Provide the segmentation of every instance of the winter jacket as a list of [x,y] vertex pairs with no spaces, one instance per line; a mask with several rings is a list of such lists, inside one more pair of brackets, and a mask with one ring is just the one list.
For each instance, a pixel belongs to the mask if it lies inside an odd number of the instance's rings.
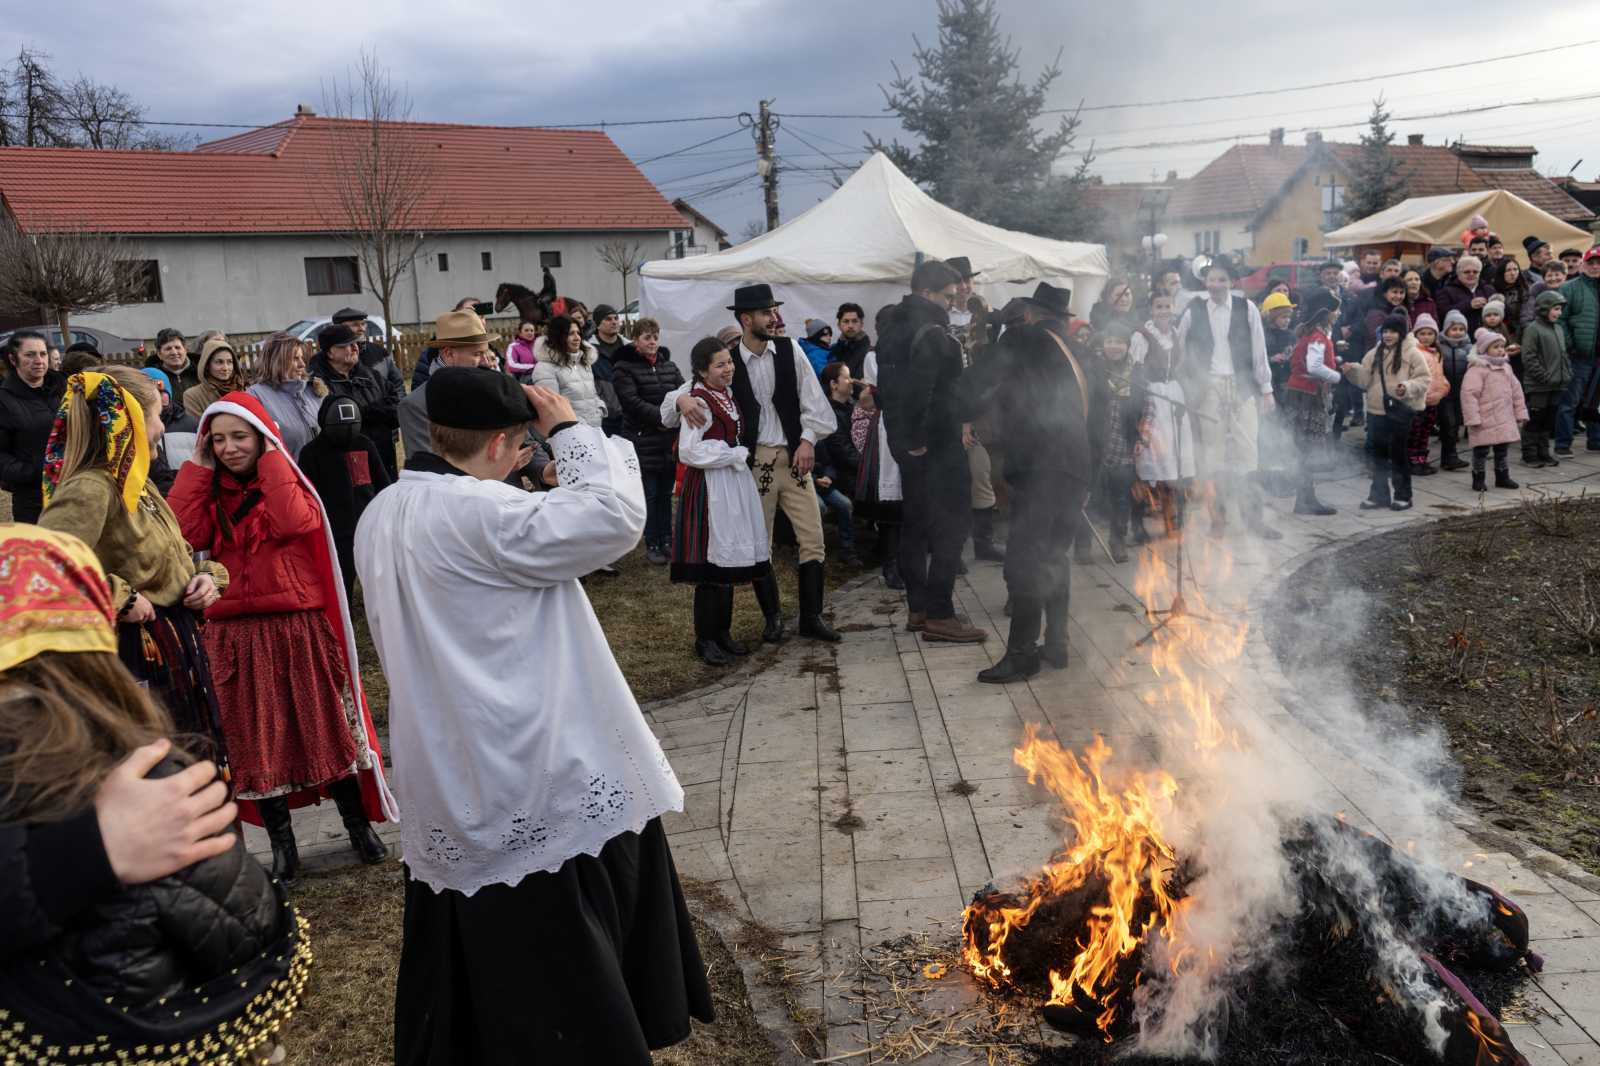
[[1526,276],[1519,274],[1517,282],[1504,289],[1495,288],[1496,293],[1500,296],[1506,308],[1504,321],[1514,335],[1520,331],[1524,318],[1524,309],[1531,301],[1530,291]]
[[852,379],[861,380],[864,376],[864,366],[866,355],[874,349],[871,338],[864,332],[853,340],[842,336],[835,342],[829,353],[829,362],[843,362],[850,368]]
[[675,465],[674,448],[678,432],[663,426],[660,420],[660,405],[666,396],[683,385],[684,377],[666,347],[659,347],[653,365],[631,343],[616,354],[613,380],[622,413],[622,435],[633,442],[642,472],[663,473],[672,471]]
[[158,354],[150,354],[143,366],[160,370],[168,378],[168,394],[174,404],[181,403],[183,396],[187,389],[200,383],[193,357],[187,358],[182,369],[175,373],[166,367]]
[[422,383],[426,381],[437,360],[439,350],[435,347],[429,346],[423,350],[413,368],[410,383],[411,390],[417,389]]
[[1453,343],[1441,329],[1437,342],[1443,369],[1452,394],[1459,396],[1461,382],[1465,375],[1473,348],[1470,334]]
[[945,310],[917,294],[907,294],[893,310],[878,348],[880,399],[892,454],[902,465],[913,457],[908,453],[924,449],[947,456],[961,453],[961,423],[970,421],[966,398],[958,387],[963,370],[962,347],[948,334],[949,320]]
[[999,430],[1007,482],[1039,491],[1065,493],[1064,505],[1068,514],[1078,511],[1096,474],[1104,448],[1105,419],[1093,417],[1108,403],[1103,376],[1079,357],[1087,399],[1055,340],[1045,326],[1020,326],[1008,328],[998,344],[1006,350],[1003,362],[1006,368],[994,392],[994,421]]
[[[403,385],[399,381],[389,382],[372,369],[358,362],[345,377],[333,370],[325,353],[320,353],[308,362],[308,372],[311,378],[322,382],[330,394],[354,400],[361,410],[364,432],[375,441],[382,439],[387,432],[398,428],[398,405],[404,397]],[[313,408],[312,421],[314,426],[316,413]]]
[[860,455],[851,437],[854,406],[848,402],[842,403],[829,399],[838,424],[836,431],[816,442],[816,475],[832,478],[832,488],[840,490],[848,497],[854,498],[856,477],[860,463]]
[[830,349],[806,338],[801,338],[796,342],[811,365],[814,372],[819,375],[829,361]]
[[40,499],[44,453],[65,389],[65,378],[60,372],[48,371],[38,388],[29,387],[13,370],[0,384],[0,486],[13,493],[36,501]]
[[1387,356],[1381,373],[1375,361],[1381,349],[1375,347],[1369,351],[1360,363],[1345,363],[1344,370],[1346,380],[1365,390],[1366,412],[1370,415],[1384,416],[1385,381],[1388,394],[1392,396],[1396,385],[1405,385],[1404,403],[1413,411],[1422,411],[1432,380],[1432,373],[1427,360],[1414,346],[1409,348],[1402,342],[1400,346],[1401,362],[1398,372],[1392,370],[1393,355]]
[[296,379],[277,384],[257,383],[245,391],[260,401],[267,413],[278,425],[282,442],[292,457],[297,457],[300,451],[319,431],[318,414],[321,401],[330,391],[324,382],[313,379]]
[[1481,322],[1481,309],[1470,306],[1473,300],[1482,296],[1486,301],[1496,295],[1491,285],[1481,277],[1475,288],[1468,290],[1462,283],[1459,276],[1453,276],[1450,281],[1439,287],[1435,294],[1435,304],[1439,314],[1435,316],[1438,321],[1443,322],[1443,316],[1454,310],[1460,311],[1467,320],[1469,337],[1474,335]]
[[1424,406],[1429,407],[1436,406],[1450,393],[1451,387],[1443,369],[1442,359],[1437,349],[1424,348],[1417,342],[1414,335],[1408,335],[1402,344],[1421,354],[1430,369],[1430,380],[1424,400]]
[[[181,468],[169,499],[188,544],[227,567],[232,581],[227,591],[206,613],[213,620],[247,615],[322,609],[325,601],[325,587],[318,570],[318,545],[312,538],[322,539],[323,516],[316,497],[297,478],[293,464],[284,454],[272,448],[261,456],[253,477],[243,485],[228,473],[189,461]],[[229,517],[233,531],[226,537],[217,521],[218,508]],[[218,498],[212,497],[213,479],[220,479]],[[257,494],[255,503],[245,510],[246,497]]]
[[[533,343],[520,337],[516,337],[507,348],[505,364],[507,371],[523,380],[531,374],[538,361],[535,351],[535,345],[540,338],[536,337]],[[417,385],[414,379],[413,388]]]
[[59,936],[65,927],[94,905],[116,896],[122,889],[106,855],[95,810],[91,808],[81,814],[60,821],[29,824],[0,824],[0,962]]
[[1571,362],[1567,353],[1565,334],[1559,326],[1537,317],[1524,328],[1521,338],[1522,351],[1523,389],[1528,396],[1561,393],[1572,378]]
[[[400,401],[406,393],[405,380],[392,355],[384,345],[363,341],[359,347],[359,364],[374,374],[384,386],[385,395],[393,399],[391,411],[396,410]],[[390,421],[387,427],[391,432],[399,427],[396,414]]]
[[175,407],[186,412],[197,420],[202,416],[205,409],[227,392],[238,390],[242,391],[247,387],[245,376],[240,372],[237,362],[237,355],[230,349],[220,348],[212,351],[211,356],[213,360],[219,351],[228,351],[235,360],[235,367],[230,383],[225,387],[220,388],[211,382],[207,372],[211,359],[202,359],[197,368],[197,383],[184,392],[181,401],[174,396],[172,401]]
[[616,392],[614,382],[615,356],[629,342],[620,334],[611,342],[606,342],[596,333],[589,343],[595,353],[593,368],[594,385],[597,397],[604,407],[604,414],[600,426],[608,436],[619,432],[622,425],[622,414],[620,402]]
[[1561,324],[1565,336],[1568,358],[1574,362],[1595,360],[1600,331],[1600,281],[1581,276],[1565,282],[1560,291],[1566,302]]
[[1528,412],[1522,391],[1507,359],[1494,362],[1475,352],[1470,358],[1460,397],[1463,419],[1468,429],[1469,444],[1473,447],[1517,443],[1520,438],[1519,427],[1528,420]]
[[1409,320],[1415,322],[1422,314],[1426,314],[1438,321],[1441,320],[1434,297],[1425,289],[1414,299],[1408,301],[1406,305]]
[[566,397],[572,405],[579,420],[588,425],[600,428],[607,413],[605,404],[600,397],[594,367],[597,356],[594,348],[586,343],[571,362],[558,362],[546,345],[538,350],[539,361],[533,372],[531,384],[545,387]]

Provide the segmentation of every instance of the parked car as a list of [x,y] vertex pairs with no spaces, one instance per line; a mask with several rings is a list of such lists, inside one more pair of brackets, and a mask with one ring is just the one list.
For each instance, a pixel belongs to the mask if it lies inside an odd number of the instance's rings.
[[[300,320],[287,327],[284,331],[304,342],[311,342],[323,328],[331,323],[331,315],[317,318]],[[373,315],[368,318],[366,329],[366,341],[383,344],[384,340],[386,322],[381,316]],[[389,331],[393,343],[399,341],[403,333],[396,328]]]
[[1259,296],[1268,287],[1268,279],[1274,275],[1282,276],[1288,281],[1291,289],[1297,291],[1317,285],[1317,269],[1328,260],[1324,258],[1306,259],[1292,262],[1274,263],[1258,268],[1238,281],[1237,288],[1252,298]]
[[[39,325],[22,328],[45,335],[49,346],[64,351],[70,344],[87,342],[93,345],[102,353],[107,355],[128,352],[144,355],[147,347],[143,341],[126,339],[102,330],[79,326],[70,326],[71,339],[62,343],[62,332],[58,325]],[[0,332],[0,344],[4,344],[15,331]]]

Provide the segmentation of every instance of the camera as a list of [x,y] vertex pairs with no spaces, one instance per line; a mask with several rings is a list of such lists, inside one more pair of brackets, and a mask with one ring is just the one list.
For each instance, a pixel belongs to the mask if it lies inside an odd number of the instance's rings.
[[486,317],[494,312],[494,304],[490,301],[482,301],[473,303],[473,311],[481,317]]

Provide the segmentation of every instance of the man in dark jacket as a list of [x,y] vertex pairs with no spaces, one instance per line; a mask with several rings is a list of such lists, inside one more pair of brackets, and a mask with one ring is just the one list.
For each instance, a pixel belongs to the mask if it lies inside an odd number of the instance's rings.
[[900,548],[900,573],[907,586],[908,629],[922,632],[927,640],[967,643],[983,642],[986,633],[954,613],[953,590],[971,518],[970,474],[962,436],[962,423],[970,421],[960,380],[964,368],[961,347],[949,334],[949,310],[961,281],[959,273],[940,260],[927,260],[914,271],[909,292],[897,307],[879,344],[879,388],[890,449],[901,469],[903,485],[903,524]]
[[829,361],[842,362],[849,367],[852,379],[858,381],[864,379],[864,365],[866,356],[872,349],[872,341],[864,327],[864,311],[858,303],[846,302],[839,306],[836,317],[840,334],[829,353]]
[[[999,684],[1023,680],[1038,673],[1041,658],[1060,669],[1068,664],[1067,629],[1070,587],[1070,546],[1083,519],[1083,510],[1104,446],[1104,419],[1089,417],[1107,404],[1105,381],[1073,356],[1065,340],[1070,293],[1043,283],[1024,307],[1025,324],[1008,327],[999,340],[998,362],[1005,368],[994,387],[992,421],[999,431],[1006,482],[1011,486],[1010,531],[1004,573],[1011,604],[1011,623],[1006,653],[999,663],[977,675],[980,681]],[[1035,645],[1044,629],[1044,647]]]
[[620,317],[614,308],[606,304],[599,304],[594,310],[593,319],[595,330],[592,341],[598,353],[594,366],[594,374],[597,391],[607,410],[602,420],[602,429],[608,436],[618,433],[622,425],[622,417],[614,380],[616,355],[628,342],[620,331]]
[[12,339],[8,373],[0,386],[0,485],[12,494],[12,513],[14,522],[36,523],[43,508],[41,483],[45,449],[65,387],[65,376],[49,369],[48,343],[43,335],[32,331],[19,331]]
[[[383,383],[386,394],[396,397],[396,407],[406,394],[405,381],[395,360],[385,344],[372,341],[369,337],[367,313],[358,309],[347,307],[332,315],[332,323],[346,326],[356,337],[359,362]],[[379,454],[389,456],[384,466],[391,479],[398,475],[395,459],[395,439],[399,424],[396,420],[396,425],[385,433],[377,426],[368,426],[365,433],[378,447]]]
[[817,442],[813,483],[821,505],[835,516],[844,560],[850,566],[862,565],[856,547],[853,517],[856,472],[861,459],[851,437],[854,385],[848,364],[833,361],[823,368],[820,379],[838,423],[835,431]]
[[1453,310],[1460,311],[1467,320],[1470,337],[1474,336],[1481,323],[1481,309],[1495,293],[1491,285],[1481,278],[1482,261],[1468,254],[1457,261],[1455,276],[1436,290],[1434,298],[1440,321]]
[[1427,268],[1422,277],[1423,290],[1431,297],[1436,299],[1438,289],[1450,281],[1454,274],[1456,259],[1456,255],[1452,249],[1441,246],[1432,246],[1426,254]]
[[403,382],[389,383],[361,363],[357,336],[347,326],[332,323],[317,334],[320,352],[308,364],[309,377],[323,381],[331,395],[347,397],[355,401],[361,411],[363,425],[378,449],[391,480],[398,475],[391,469],[395,464],[393,437],[398,427],[398,408],[404,397]]
[[348,598],[353,595],[356,575],[353,556],[353,540],[357,523],[370,500],[390,482],[376,446],[362,431],[360,408],[349,398],[331,395],[323,399],[318,415],[319,433],[302,448],[296,462],[315,488],[327,513]]
[[[1572,375],[1558,406],[1555,430],[1556,455],[1571,456],[1577,416],[1583,397],[1593,389],[1592,380],[1600,367],[1600,248],[1591,248],[1583,256],[1579,275],[1566,282],[1560,291],[1567,304],[1560,324],[1565,333]],[[1587,451],[1600,452],[1600,420],[1590,419],[1587,426]]]
[[662,566],[670,560],[672,533],[672,498],[676,470],[675,447],[677,432],[664,426],[659,413],[663,399],[684,384],[683,375],[666,348],[660,346],[660,326],[656,320],[642,317],[637,323],[634,341],[616,351],[613,368],[613,380],[622,418],[622,435],[633,442],[640,467],[647,511],[644,538],[647,561]]

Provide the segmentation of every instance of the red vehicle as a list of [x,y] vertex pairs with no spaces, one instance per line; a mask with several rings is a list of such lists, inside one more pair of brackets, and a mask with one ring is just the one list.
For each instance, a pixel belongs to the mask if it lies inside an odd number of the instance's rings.
[[1283,263],[1274,263],[1259,268],[1238,280],[1237,287],[1251,298],[1258,297],[1268,286],[1270,277],[1276,275],[1287,279],[1292,290],[1297,291],[1316,285],[1318,268],[1328,261],[1328,257]]

